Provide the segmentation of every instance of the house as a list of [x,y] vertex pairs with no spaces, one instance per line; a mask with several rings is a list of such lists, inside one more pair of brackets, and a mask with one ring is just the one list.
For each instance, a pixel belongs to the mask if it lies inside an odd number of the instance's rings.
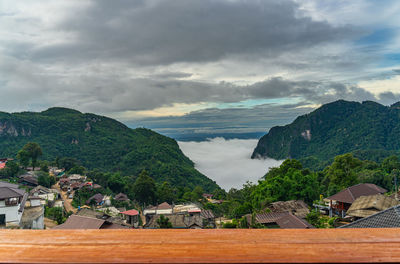
[[202,195],[205,199],[210,200],[214,197],[212,196],[214,195],[205,193]]
[[69,175],[68,178],[70,182],[71,183],[75,182],[79,182],[81,183],[85,181],[86,180],[86,176],[83,176],[79,174],[71,174],[73,175]]
[[18,188],[18,185],[0,181],[0,226],[19,226],[24,209],[26,200],[28,195],[25,191]]
[[284,215],[280,218],[276,220],[276,222],[279,226],[280,228],[285,229],[306,229],[315,228],[315,227],[308,223],[306,220],[302,219],[299,217],[290,213],[285,215]]
[[[172,228],[181,229],[199,229],[203,227],[202,219],[199,217],[201,216],[193,217],[186,214],[172,214],[170,215],[163,215],[167,218],[168,218],[172,225]],[[154,229],[159,228],[157,221],[161,216],[161,214],[159,215],[154,215],[144,226],[144,228],[150,229]]]
[[28,197],[22,216],[20,223],[20,227],[24,229],[44,229],[44,207],[41,203],[41,198],[33,196],[29,197]]
[[358,197],[352,204],[348,210],[347,213],[348,216],[352,216],[358,218],[364,218],[385,210],[394,206],[400,204],[400,202],[393,198],[385,195],[379,194],[374,195],[364,196]]
[[29,192],[30,196],[35,197],[39,197],[41,200],[41,204],[44,205],[48,204],[51,207],[53,207],[56,200],[60,198],[60,194],[58,190],[54,189],[50,189],[40,185],[38,185],[38,186],[34,188]]
[[139,212],[137,210],[133,209],[130,210],[121,212],[121,213],[126,221],[127,224],[136,228],[139,226]]
[[114,200],[123,202],[128,201],[130,200],[127,195],[123,193],[121,193],[117,194],[114,198]]
[[340,228],[399,228],[400,226],[400,205],[397,205],[390,208],[380,212],[364,218],[358,220],[346,225],[339,227]]
[[388,191],[374,184],[366,183],[362,183],[347,188],[343,190],[338,193],[325,199],[329,200],[330,206],[330,216],[335,213],[344,217],[347,211],[356,199],[362,196],[366,196],[378,194],[382,194]]
[[[289,212],[270,212],[266,213],[256,214],[255,219],[254,218],[255,223],[260,224],[266,227],[271,228],[278,228],[277,220],[289,214]],[[248,219],[249,224],[250,223],[252,222],[251,219]]]
[[18,177],[20,178],[19,181],[22,185],[24,185],[32,187],[36,187],[38,184],[38,178],[36,174],[32,172],[28,172]]
[[198,210],[196,211],[201,211],[200,207],[197,205],[193,203],[187,203],[189,204],[185,204],[175,205],[173,208],[173,213],[186,213],[190,211],[193,211],[191,212]]
[[8,160],[8,158],[0,158],[0,169],[4,169],[6,166],[6,164]]
[[103,198],[104,198],[102,194],[98,193],[89,198],[86,202],[87,205],[88,203],[88,205],[94,202],[96,206],[97,205],[98,206],[103,204]]
[[153,215],[159,215],[163,214],[164,215],[168,215],[173,214],[173,207],[166,202],[162,203],[157,206],[150,206],[146,208],[143,212],[143,214],[146,218],[146,222],[148,222]]
[[303,201],[301,200],[291,200],[289,201],[280,201],[272,203],[271,204],[268,208],[271,212],[279,213],[283,213],[285,212],[290,213],[301,218],[306,218],[306,217],[310,212],[308,205]]
[[210,210],[206,210],[202,209],[201,212],[200,217],[202,218],[203,224],[203,229],[204,227],[209,228],[215,228],[216,226],[215,220],[215,216],[213,212]]
[[130,227],[128,227],[110,222],[106,220],[89,217],[76,215],[71,215],[64,223],[53,228],[54,229],[126,229]]

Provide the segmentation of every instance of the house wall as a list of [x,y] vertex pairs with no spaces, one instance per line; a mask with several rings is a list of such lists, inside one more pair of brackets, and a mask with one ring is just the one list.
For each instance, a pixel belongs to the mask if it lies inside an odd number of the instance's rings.
[[143,212],[144,215],[150,214],[154,214],[157,212],[155,210],[151,210],[145,209]]
[[40,206],[41,204],[41,200],[39,199],[33,199],[29,201],[31,202],[30,203],[32,207],[35,206]]
[[36,219],[32,222],[32,227],[30,228],[35,229],[44,229],[44,215],[41,215],[40,217]]
[[5,203],[3,199],[1,202],[0,200],[0,214],[5,214],[6,216],[6,224],[11,223],[19,224],[22,214],[18,212],[19,206],[20,206],[19,204],[16,206],[5,206]]
[[166,214],[172,214],[172,209],[165,209],[163,210],[157,210],[156,213],[157,215]]

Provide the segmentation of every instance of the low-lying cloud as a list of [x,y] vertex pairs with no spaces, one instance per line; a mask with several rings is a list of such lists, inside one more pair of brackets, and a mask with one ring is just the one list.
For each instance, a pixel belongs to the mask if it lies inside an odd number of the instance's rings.
[[266,174],[269,168],[278,166],[283,162],[271,159],[259,160],[253,160],[250,158],[253,150],[259,140],[253,139],[246,140],[238,139],[225,140],[224,138],[214,138],[201,142],[178,142],[181,149],[195,164],[196,169],[217,182],[220,186],[226,190],[233,188],[241,188],[246,181],[250,181],[256,183],[260,178]]

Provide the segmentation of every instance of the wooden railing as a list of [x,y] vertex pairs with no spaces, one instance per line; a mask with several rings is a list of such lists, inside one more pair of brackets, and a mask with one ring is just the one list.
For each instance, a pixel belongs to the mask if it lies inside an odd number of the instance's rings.
[[46,230],[42,231],[28,230],[0,230],[0,263],[174,263],[277,263],[282,262],[303,263],[321,262],[354,263],[383,262],[400,262],[400,229],[355,229],[273,230],[210,230]]

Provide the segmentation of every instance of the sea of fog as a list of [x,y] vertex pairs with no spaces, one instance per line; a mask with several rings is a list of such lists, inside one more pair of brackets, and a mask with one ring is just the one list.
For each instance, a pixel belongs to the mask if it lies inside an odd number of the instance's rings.
[[269,168],[278,166],[284,161],[279,161],[272,159],[259,160],[257,159],[251,159],[251,155],[258,142],[258,139],[225,139],[220,137],[198,142],[177,142],[184,153],[195,163],[195,168],[208,177],[216,181],[220,186],[226,190],[233,188],[241,188],[246,181],[250,181],[256,183],[261,177],[265,175]]

